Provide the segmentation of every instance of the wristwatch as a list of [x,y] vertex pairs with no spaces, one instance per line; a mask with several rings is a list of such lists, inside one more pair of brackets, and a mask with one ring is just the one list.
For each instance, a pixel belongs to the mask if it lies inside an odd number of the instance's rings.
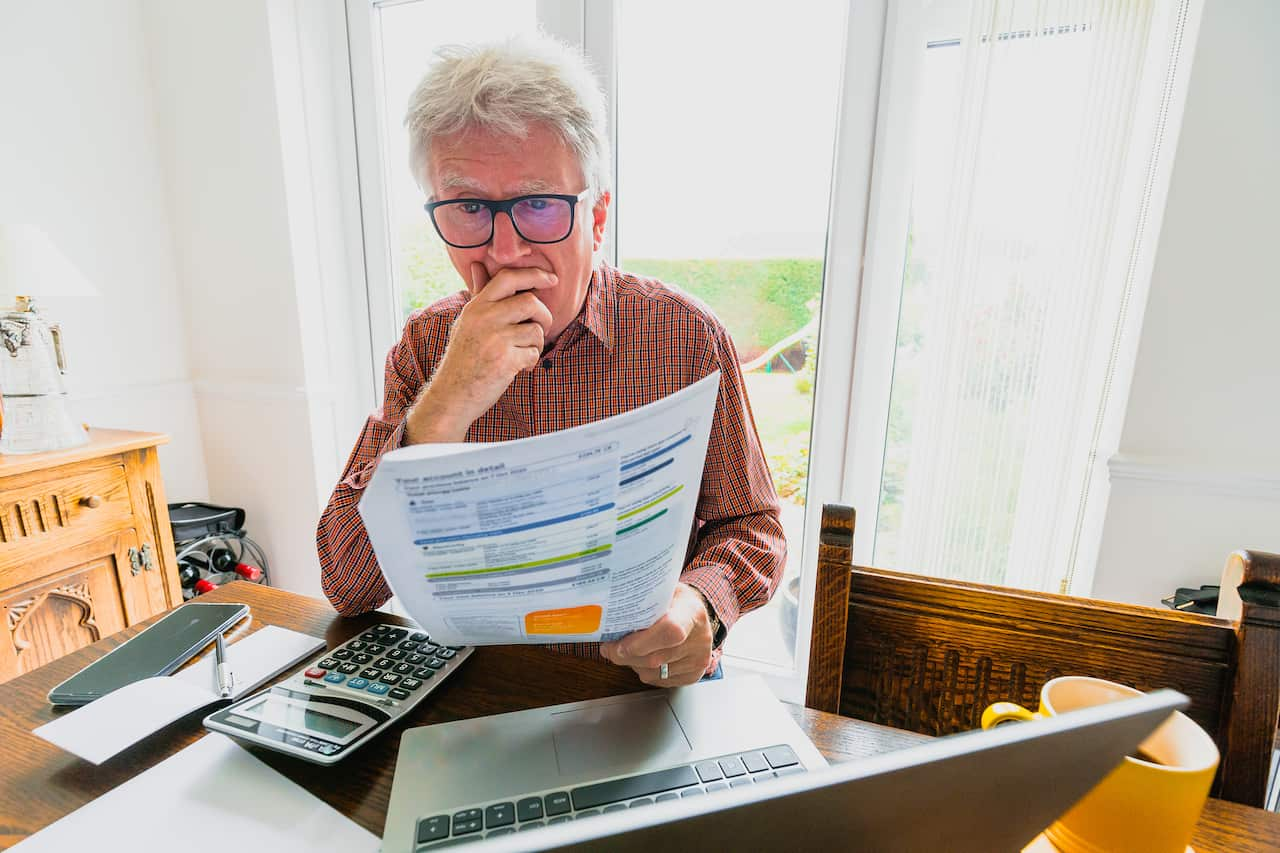
[[727,629],[716,614],[714,609],[707,597],[699,593],[703,600],[707,612],[712,635],[712,650],[718,649],[724,641],[727,635]]

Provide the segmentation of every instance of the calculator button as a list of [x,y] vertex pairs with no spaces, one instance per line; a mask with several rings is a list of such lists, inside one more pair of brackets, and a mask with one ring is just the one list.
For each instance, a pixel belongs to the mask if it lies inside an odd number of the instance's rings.
[[336,672],[332,672],[324,676],[324,681],[329,683],[340,684],[346,680],[346,676]]
[[292,746],[299,748],[304,748],[308,740],[305,736],[290,733],[286,735],[285,740],[286,744]]
[[392,644],[400,642],[406,637],[408,632],[402,629],[395,629],[386,633],[383,639],[387,644]]
[[435,672],[433,669],[427,667],[423,667],[416,670],[414,674],[416,678],[424,680],[428,679],[434,676]]
[[475,820],[480,820],[482,817],[482,811],[478,808],[473,808],[460,811],[453,815],[453,821],[455,825],[461,822],[467,822]]
[[433,657],[427,662],[427,666],[433,669],[441,669],[445,664],[447,662],[437,657]]
[[428,655],[434,655],[440,647],[435,644],[430,642],[426,642],[421,644],[418,650],[421,654]]
[[362,665],[372,663],[373,658],[370,654],[360,653],[355,655],[351,658],[353,662]]
[[376,680],[380,678],[382,674],[382,670],[370,667],[365,669],[360,673],[361,677],[371,680]]
[[392,671],[402,676],[412,675],[415,667],[407,663],[396,664]]
[[421,665],[428,659],[425,656],[420,654],[409,654],[404,659],[405,663],[416,666]]
[[450,820],[448,815],[440,815],[423,819],[418,823],[417,844],[423,844],[442,839],[447,838],[450,830]]
[[332,651],[331,656],[336,659],[341,660],[349,660],[352,656],[353,652],[344,648]]
[[375,655],[381,655],[385,650],[385,646],[375,643],[370,643],[365,650],[368,654]]
[[385,624],[380,624],[374,626],[370,629],[372,633],[377,634],[384,634],[391,630],[390,626]]
[[307,740],[303,746],[306,749],[310,751],[317,751],[320,746],[319,742],[312,740]]
[[515,822],[514,805],[511,801],[488,806],[485,810],[484,820],[486,829],[491,829],[508,826]]
[[416,632],[409,638],[415,642],[421,642],[428,639],[428,635],[423,632]]
[[414,652],[418,650],[420,643],[411,640],[407,640],[400,643],[397,648],[405,651],[406,652]]
[[347,683],[348,687],[359,690],[363,690],[369,685],[369,681],[363,678],[351,678]]
[[325,755],[331,755],[337,752],[341,748],[339,745],[326,743],[320,745],[318,751]]
[[400,686],[405,689],[411,691],[415,690],[422,686],[422,681],[415,678],[406,678],[401,681]]
[[448,660],[453,658],[456,654],[456,652],[449,648],[444,648],[437,651],[436,655],[441,658]]
[[372,666],[381,669],[389,669],[396,664],[395,662],[384,657],[382,657],[373,663]]
[[367,646],[366,642],[359,640],[353,640],[346,643],[345,649],[349,649],[352,651],[362,651]]
[[400,675],[393,672],[388,672],[381,676],[380,681],[386,684],[392,685],[396,684],[400,681],[401,677]]
[[406,690],[401,689],[397,687],[390,690],[389,694],[393,699],[404,700],[410,698],[410,693]]
[[446,647],[454,651],[461,651],[467,647],[464,645],[452,645]]
[[360,670],[360,666],[355,663],[344,663],[339,665],[337,671],[345,675],[352,675],[358,673]]
[[367,642],[376,642],[378,638],[378,635],[371,631],[367,631],[359,635],[358,639]]
[[367,688],[366,687],[367,692],[379,695],[384,695],[388,693],[390,688],[387,684],[376,682],[369,684]]
[[306,670],[304,674],[307,678],[323,678],[328,672],[324,669],[313,667]]
[[386,652],[386,657],[393,660],[402,660],[407,654],[407,652],[401,649],[392,649]]
[[334,668],[338,665],[338,661],[329,656],[317,662],[316,667],[328,670]]

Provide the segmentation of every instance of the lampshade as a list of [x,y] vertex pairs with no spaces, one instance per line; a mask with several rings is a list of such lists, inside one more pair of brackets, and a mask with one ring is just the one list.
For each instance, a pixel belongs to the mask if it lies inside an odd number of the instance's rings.
[[39,305],[44,300],[61,302],[100,294],[97,289],[66,256],[43,229],[36,225],[0,223],[0,310],[10,308],[16,295],[31,295]]

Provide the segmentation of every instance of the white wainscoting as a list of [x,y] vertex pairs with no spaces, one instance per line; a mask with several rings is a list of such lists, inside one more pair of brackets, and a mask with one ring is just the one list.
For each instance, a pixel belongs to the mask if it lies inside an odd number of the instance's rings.
[[209,499],[209,484],[193,383],[184,381],[161,382],[100,386],[90,389],[75,389],[69,396],[69,404],[74,418],[93,427],[139,430],[166,433],[172,440],[158,449],[168,502]]
[[1092,593],[1097,598],[1157,606],[1178,587],[1217,583],[1229,553],[1242,548],[1280,553],[1280,472],[1232,470],[1157,458],[1118,455],[1109,462],[1111,493]]

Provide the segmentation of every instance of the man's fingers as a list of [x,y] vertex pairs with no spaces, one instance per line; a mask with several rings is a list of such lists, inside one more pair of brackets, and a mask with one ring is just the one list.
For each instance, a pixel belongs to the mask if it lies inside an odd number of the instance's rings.
[[[507,268],[498,271],[491,279],[487,279],[487,271],[483,277],[487,280],[480,290],[473,291],[473,295],[478,296],[493,302],[500,301],[522,291],[533,290],[555,286],[559,278],[553,273],[537,268]],[[476,268],[484,269],[480,263],[472,263],[473,286],[477,279]]]
[[695,683],[701,679],[705,673],[705,667],[697,665],[696,661],[686,659],[677,664],[668,664],[667,679],[661,678],[660,668],[632,667],[642,682],[653,686],[662,687],[684,686]]
[[688,632],[668,613],[648,628],[631,634],[618,642],[617,651],[618,657],[638,660],[655,653],[680,646],[687,638]]
[[544,345],[545,337],[544,328],[536,322],[528,321],[512,325],[511,340],[512,346],[523,347],[531,347],[536,349],[539,356]]
[[493,316],[501,322],[516,324],[528,321],[535,322],[545,330],[552,324],[552,316],[549,310],[532,292],[524,291],[492,305]]
[[474,262],[470,266],[471,282],[471,292],[473,296],[480,293],[483,290],[490,280],[487,270],[482,263]]
[[529,370],[536,367],[541,357],[541,346],[524,346],[515,348],[521,359],[519,366],[520,370]]

